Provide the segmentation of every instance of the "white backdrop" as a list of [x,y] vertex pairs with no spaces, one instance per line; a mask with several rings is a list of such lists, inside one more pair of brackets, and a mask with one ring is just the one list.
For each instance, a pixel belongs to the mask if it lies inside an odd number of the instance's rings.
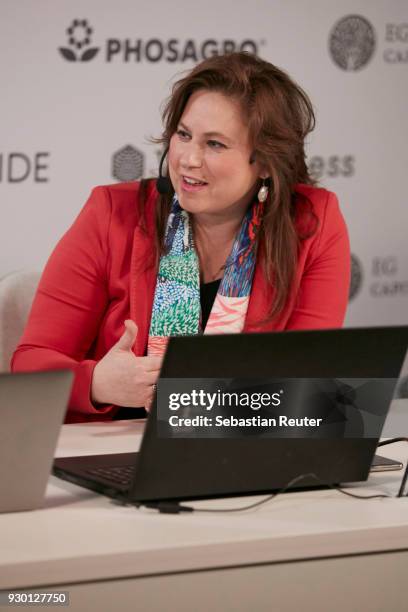
[[22,268],[41,269],[58,238],[69,227],[94,185],[149,176],[157,172],[158,147],[148,143],[148,137],[161,134],[160,105],[169,92],[170,83],[204,55],[233,47],[253,51],[287,71],[309,94],[316,109],[317,127],[308,144],[308,162],[321,184],[337,193],[349,228],[354,259],[352,293],[346,324],[352,325],[408,324],[408,219],[405,180],[408,167],[408,3],[404,0],[307,0],[258,0],[254,3],[241,0],[210,0],[200,3],[183,0],[148,3],[136,0],[0,0],[0,63],[1,85],[0,144],[0,276]]

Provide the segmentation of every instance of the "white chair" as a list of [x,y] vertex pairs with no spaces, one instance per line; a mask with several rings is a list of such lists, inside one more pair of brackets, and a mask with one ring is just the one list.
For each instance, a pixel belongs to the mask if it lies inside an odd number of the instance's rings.
[[20,271],[11,273],[0,279],[0,371],[10,371],[10,361],[12,354],[16,347],[23,332],[26,323],[33,299],[40,277],[40,273],[32,271]]

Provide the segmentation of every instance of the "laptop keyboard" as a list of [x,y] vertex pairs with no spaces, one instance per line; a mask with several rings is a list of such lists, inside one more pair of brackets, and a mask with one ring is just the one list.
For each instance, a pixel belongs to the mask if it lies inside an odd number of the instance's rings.
[[135,465],[128,465],[130,466],[110,467],[102,467],[90,469],[86,470],[87,473],[93,476],[100,477],[113,483],[123,486],[130,486],[134,475],[135,469]]

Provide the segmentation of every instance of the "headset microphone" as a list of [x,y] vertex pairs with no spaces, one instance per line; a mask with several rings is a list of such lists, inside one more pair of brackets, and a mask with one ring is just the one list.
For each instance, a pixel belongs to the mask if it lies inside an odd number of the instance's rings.
[[170,192],[172,186],[171,182],[169,178],[162,175],[162,169],[165,158],[169,150],[169,147],[167,147],[164,152],[161,158],[159,166],[159,176],[156,182],[156,186],[157,190],[160,194],[164,195]]

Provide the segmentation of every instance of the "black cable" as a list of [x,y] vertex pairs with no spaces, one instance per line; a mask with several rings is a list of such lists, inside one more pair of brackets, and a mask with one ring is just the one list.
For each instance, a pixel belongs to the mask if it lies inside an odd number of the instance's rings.
[[[397,494],[397,497],[402,497],[405,489],[406,484],[408,477],[408,461],[401,481],[401,483],[400,488]],[[406,437],[398,437],[387,440],[378,443],[378,447],[403,441],[408,442],[408,438]]]
[[205,508],[195,508],[191,506],[182,505],[177,502],[166,502],[140,503],[146,507],[155,509],[162,513],[168,513],[175,514],[183,512],[209,512],[226,513],[246,511],[262,505],[270,501],[291,488],[297,483],[307,478],[312,478],[316,480],[321,484],[346,495],[358,499],[387,498],[391,496],[384,494],[364,495],[354,494],[349,492],[336,485],[326,483],[314,473],[306,473],[298,476],[294,478],[286,485],[274,493],[259,501],[248,505],[230,509],[220,508],[213,508],[209,509]]
[[[191,508],[195,511],[204,512],[237,512],[252,509],[268,502],[285,492],[298,482],[307,478],[312,478],[316,480],[321,484],[346,495],[359,499],[363,499],[386,498],[391,496],[385,494],[363,495],[354,494],[347,491],[336,485],[326,483],[314,473],[309,473],[300,475],[292,479],[286,486],[264,499],[249,505],[231,509],[217,509]],[[184,506],[186,509],[191,507]]]
[[396,443],[401,441],[405,441],[408,442],[408,437],[398,437],[390,439],[378,443],[378,447],[390,444]]
[[[357,499],[370,499],[389,498],[393,496],[385,494],[362,495],[351,493],[337,485],[327,483],[320,478],[314,473],[306,473],[298,476],[294,478],[281,489],[261,500],[247,505],[229,509],[222,508],[218,509],[197,508],[180,504],[177,502],[162,502],[140,503],[136,506],[143,506],[157,510],[162,513],[168,513],[175,514],[183,512],[212,512],[223,513],[240,512],[253,509],[262,505],[270,501],[288,490],[296,484],[307,478],[313,478],[321,484],[350,497]],[[403,441],[408,442],[408,437],[397,437],[377,443],[377,447],[383,446]],[[408,462],[406,467],[397,496],[402,497],[408,477]]]

